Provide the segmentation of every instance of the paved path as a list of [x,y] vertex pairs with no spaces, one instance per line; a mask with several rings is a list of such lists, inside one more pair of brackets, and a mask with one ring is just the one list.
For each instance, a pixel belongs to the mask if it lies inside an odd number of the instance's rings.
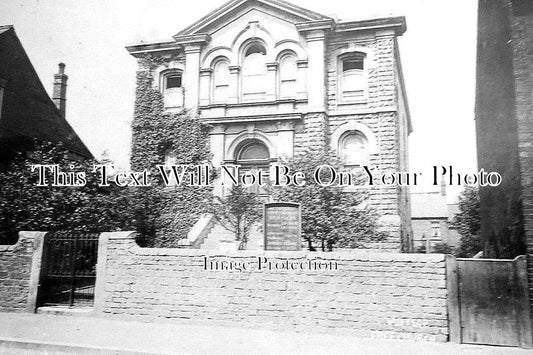
[[289,329],[285,332],[192,324],[186,321],[167,323],[149,323],[101,318],[77,316],[66,316],[43,314],[26,314],[0,313],[0,354],[241,354],[388,354],[421,354],[425,355],[456,354],[474,354],[478,355],[493,354],[533,354],[533,350],[497,347],[385,340],[333,335],[296,333]]

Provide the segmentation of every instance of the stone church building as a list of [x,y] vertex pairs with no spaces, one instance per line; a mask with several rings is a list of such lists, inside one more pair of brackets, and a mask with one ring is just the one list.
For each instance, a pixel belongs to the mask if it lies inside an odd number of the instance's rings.
[[[187,110],[211,126],[210,139],[213,167],[237,162],[244,169],[262,169],[268,172],[268,167],[279,158],[289,158],[310,147],[329,146],[348,167],[369,165],[393,172],[408,170],[408,135],[412,131],[397,40],[406,30],[405,17],[392,17],[353,21],[337,20],[280,0],[232,0],[177,33],[170,40],[161,42],[145,42],[127,47],[128,51],[140,61],[147,54],[164,59],[159,67],[152,70],[153,84],[163,95],[165,110],[172,112]],[[371,190],[371,203],[381,212],[381,226],[391,234],[390,239],[370,247],[395,251],[412,249],[408,188],[394,186]],[[216,193],[226,193],[219,185]]]

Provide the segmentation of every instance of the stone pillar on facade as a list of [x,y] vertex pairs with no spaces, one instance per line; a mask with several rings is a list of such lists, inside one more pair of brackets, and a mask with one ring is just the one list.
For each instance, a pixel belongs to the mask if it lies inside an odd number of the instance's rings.
[[230,74],[229,93],[228,103],[238,103],[239,101],[239,86],[240,66],[230,66],[229,69]]
[[307,78],[308,100],[308,104],[311,111],[325,111],[325,97],[326,93],[325,88],[325,78],[326,74],[325,69],[325,34],[324,30],[313,30],[306,33],[308,48],[308,61]]
[[276,83],[277,73],[278,63],[268,63],[266,64],[267,68],[267,73],[266,77],[267,85],[266,100],[271,101],[275,101],[277,97],[276,92],[277,87]]
[[198,44],[190,44],[184,47],[185,53],[185,97],[185,105],[184,105],[186,109],[193,110],[198,107],[199,101],[199,80],[200,60],[200,56],[201,46]]
[[[214,125],[209,133],[210,137],[210,150],[212,154],[212,164],[213,168],[218,169],[222,165],[224,161],[225,141],[225,126],[221,125]],[[214,181],[214,189],[213,193],[217,196],[222,196],[223,193],[220,178]]]
[[200,69],[200,106],[210,105],[210,98],[211,84],[210,86],[211,81],[212,69],[208,68],[204,69]]
[[176,36],[174,37],[176,44],[181,45],[185,54],[184,87],[185,91],[184,108],[193,111],[193,112],[197,110],[200,100],[200,56],[202,48],[211,38],[206,34],[195,34],[197,35]]
[[300,100],[302,100],[307,99],[308,95],[307,94],[307,75],[308,61],[306,60],[298,60],[297,63],[297,94],[296,98]]
[[294,140],[294,123],[291,121],[281,121],[277,123],[277,136],[276,140],[277,152],[279,157],[287,158],[291,158],[293,156]]

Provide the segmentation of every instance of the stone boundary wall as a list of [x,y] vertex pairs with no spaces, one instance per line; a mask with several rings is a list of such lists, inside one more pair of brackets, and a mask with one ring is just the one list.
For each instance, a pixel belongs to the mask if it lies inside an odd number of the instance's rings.
[[23,311],[34,312],[36,307],[37,291],[40,273],[41,262],[43,243],[45,232],[19,232],[19,238],[16,244],[12,245],[0,245],[0,311],[16,312]]
[[[133,233],[128,232],[102,233],[100,238],[95,301],[95,313],[100,314],[129,317],[172,319],[186,319],[265,328],[336,332],[359,336],[434,341],[447,341],[448,335],[446,276],[445,257],[441,254],[413,254],[375,253],[359,250],[347,253],[237,251],[219,252],[185,249],[140,248],[135,242]],[[208,270],[231,265],[233,270]],[[237,271],[240,266],[248,270]]]

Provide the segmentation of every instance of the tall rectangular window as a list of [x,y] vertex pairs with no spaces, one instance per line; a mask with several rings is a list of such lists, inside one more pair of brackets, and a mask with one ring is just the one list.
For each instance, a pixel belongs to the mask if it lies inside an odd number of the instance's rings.
[[289,54],[282,57],[280,61],[279,72],[279,94],[280,98],[295,98],[297,89],[296,88],[297,73],[296,56]]
[[229,88],[230,76],[228,62],[224,60],[217,62],[214,68],[213,87],[213,103],[225,103],[228,101],[229,93]]
[[164,102],[165,108],[175,108],[183,106],[183,95],[182,80],[182,76],[181,72],[175,71],[171,71],[162,74],[162,91]]
[[245,49],[242,67],[242,97],[243,101],[260,101],[265,99],[266,91],[266,50],[260,43],[253,43]]
[[365,69],[365,54],[357,52],[344,57],[340,62],[341,69],[340,82],[340,96],[342,101],[360,101],[365,100],[367,83]]

